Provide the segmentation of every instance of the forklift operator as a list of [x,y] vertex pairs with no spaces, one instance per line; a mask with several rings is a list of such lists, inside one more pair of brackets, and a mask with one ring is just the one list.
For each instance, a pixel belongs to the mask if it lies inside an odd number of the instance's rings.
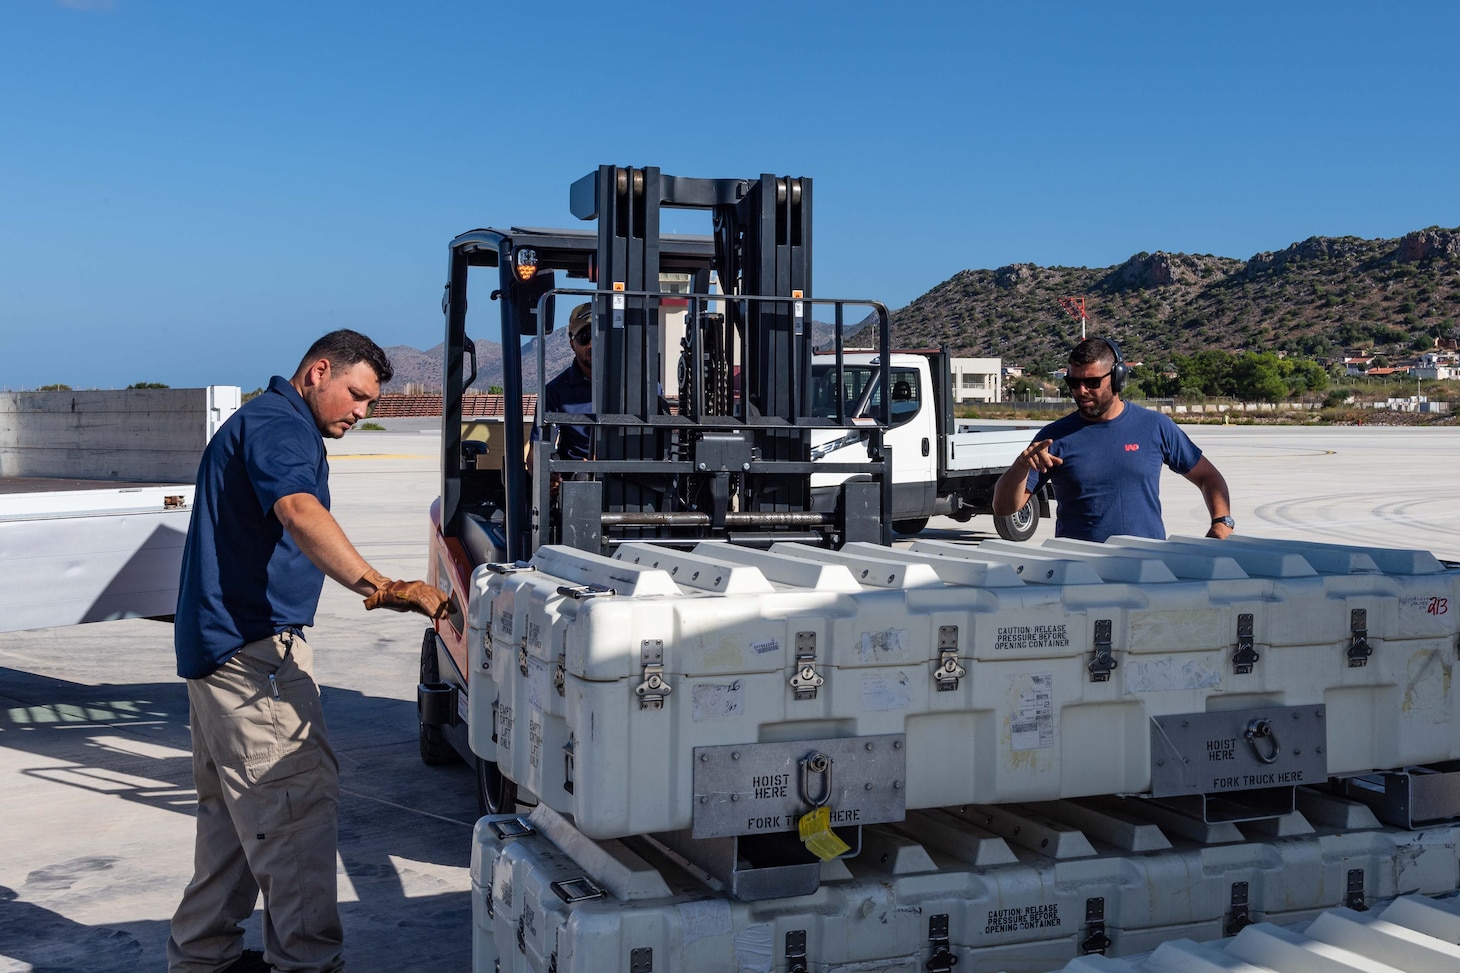
[[[584,303],[574,308],[569,318],[568,332],[574,359],[562,372],[546,384],[539,407],[543,413],[562,412],[585,414],[592,411],[592,304]],[[593,448],[586,426],[562,425],[556,428],[556,453],[562,459],[589,459]]]

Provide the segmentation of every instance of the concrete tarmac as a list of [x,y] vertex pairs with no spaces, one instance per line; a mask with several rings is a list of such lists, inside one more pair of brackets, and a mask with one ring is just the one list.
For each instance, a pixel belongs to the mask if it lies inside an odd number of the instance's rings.
[[[119,973],[164,969],[168,920],[190,875],[194,812],[185,687],[175,675],[169,624],[122,620],[73,627],[0,634],[0,971]],[[462,971],[470,969],[469,841],[476,810],[473,776],[464,765],[429,769],[417,757],[414,694],[423,621],[415,617],[363,610],[358,597],[327,581],[315,627],[310,632],[331,733],[342,764],[339,876],[348,968],[361,973],[415,969]],[[1417,547],[1460,561],[1460,428],[1187,426],[1188,432],[1229,480],[1239,533],[1388,547]],[[391,420],[387,432],[354,432],[331,446],[334,511],[367,560],[389,576],[424,575],[428,506],[439,490],[436,429],[432,420]],[[1161,489],[1171,535],[1204,534],[1208,519],[1196,488],[1168,472]],[[994,536],[988,517],[962,524],[938,518],[925,536],[974,542]],[[1053,535],[1052,522],[1045,521],[1031,544]],[[259,946],[256,912],[247,944]]]

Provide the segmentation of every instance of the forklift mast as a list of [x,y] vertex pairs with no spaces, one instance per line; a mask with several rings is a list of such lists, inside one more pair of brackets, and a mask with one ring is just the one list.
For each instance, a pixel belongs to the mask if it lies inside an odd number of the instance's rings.
[[[812,298],[811,179],[763,175],[754,179],[705,179],[670,176],[655,168],[600,167],[571,185],[570,212],[581,221],[596,221],[596,236],[572,230],[477,230],[453,240],[447,294],[442,525],[449,536],[472,505],[499,506],[504,559],[524,559],[541,543],[562,543],[597,552],[634,541],[691,544],[707,539],[763,545],[789,540],[837,545],[853,540],[890,541],[890,465],[880,437],[887,415],[851,415],[853,403],[839,402],[834,419],[814,417],[811,409],[812,307],[832,304],[839,363],[846,305],[867,305],[879,324],[879,348],[889,347],[886,307],[871,301],[818,301]],[[545,339],[552,327],[555,299],[592,303],[592,407],[590,413],[538,413],[537,431],[545,443],[558,423],[584,427],[592,446],[589,459],[569,460],[535,448],[531,472],[523,463],[523,365],[519,335],[536,333],[541,380]],[[467,267],[497,266],[502,318],[505,418],[499,493],[462,484],[470,445],[461,437],[461,398],[475,369],[474,349],[465,337]],[[814,430],[830,425],[867,442],[866,464],[813,464]],[[663,209],[707,210],[712,216],[713,238],[660,236]],[[812,510],[812,471],[849,474],[834,510]],[[679,349],[676,415],[667,411],[660,349]],[[686,306],[684,334],[661,335],[667,298]],[[667,294],[660,288],[663,273],[689,273],[690,294]],[[560,288],[554,272],[587,279],[594,289]]]

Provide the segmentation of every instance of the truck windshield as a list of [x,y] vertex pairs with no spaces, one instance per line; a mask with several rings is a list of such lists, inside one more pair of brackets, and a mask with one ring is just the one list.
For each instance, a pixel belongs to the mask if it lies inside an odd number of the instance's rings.
[[[897,426],[913,417],[919,411],[922,396],[917,369],[893,367],[891,374],[891,425]],[[835,419],[837,410],[836,370],[833,364],[814,364],[812,368],[813,384],[812,413],[819,418]],[[855,407],[869,383],[874,381],[879,369],[873,365],[845,365],[843,371],[844,379],[843,400],[845,409],[850,410]],[[866,411],[874,412],[881,405],[881,388],[874,387]]]

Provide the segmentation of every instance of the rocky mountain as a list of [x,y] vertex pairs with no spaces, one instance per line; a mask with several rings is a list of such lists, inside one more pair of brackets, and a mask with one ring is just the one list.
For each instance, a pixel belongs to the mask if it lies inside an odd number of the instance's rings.
[[[1172,356],[1207,349],[1281,351],[1312,356],[1337,355],[1345,348],[1362,347],[1396,357],[1433,345],[1433,338],[1460,338],[1460,229],[1432,227],[1395,239],[1315,237],[1246,259],[1162,252],[1136,254],[1117,267],[1085,268],[1014,264],[992,270],[963,270],[892,314],[893,344],[905,347],[949,346],[959,355],[1000,358],[1038,373],[1057,367],[1079,335],[1079,324],[1061,308],[1060,298],[1085,297],[1089,332],[1115,337],[1129,361],[1162,364]],[[423,351],[401,346],[387,349],[397,370],[389,391],[401,391],[409,381],[440,389],[440,345]],[[501,347],[494,342],[478,341],[478,389],[501,383]],[[547,375],[557,374],[571,356],[561,331],[547,338]],[[814,333],[818,346],[830,341],[832,325],[816,322]]]
[[1282,351],[1316,356],[1337,354],[1345,347],[1367,347],[1390,354],[1408,353],[1460,333],[1460,229],[1428,228],[1398,239],[1310,238],[1278,251],[1260,253],[1246,259],[1175,253],[1139,253],[1114,268],[1074,268],[1015,264],[992,270],[965,270],[935,287],[891,316],[895,342],[910,346],[948,345],[962,355],[1000,357],[1040,372],[1057,366],[1079,334],[1079,323],[1061,308],[1060,297],[1085,297],[1090,334],[1108,334],[1120,342],[1127,360],[1160,363],[1175,353],[1188,354],[1204,349]]
[[[440,392],[442,386],[444,342],[424,351],[402,345],[384,348],[395,370],[395,374],[384,390],[391,392],[404,392],[408,385],[419,385],[423,390]],[[475,343],[478,375],[472,387],[483,392],[503,382],[502,347],[498,342],[477,339]],[[550,377],[557,374],[572,359],[565,330],[561,329],[546,339],[546,374]],[[536,338],[522,347],[529,374],[535,368]],[[537,391],[537,384],[529,378],[527,392]]]

